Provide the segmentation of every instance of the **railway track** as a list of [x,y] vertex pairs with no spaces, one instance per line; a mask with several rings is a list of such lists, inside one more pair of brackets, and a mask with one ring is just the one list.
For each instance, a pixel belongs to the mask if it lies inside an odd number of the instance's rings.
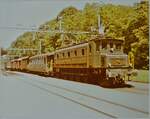
[[[99,97],[91,96],[93,95],[88,95],[88,94],[73,90],[67,88],[52,84],[37,80],[36,81],[45,85],[51,86],[56,88],[64,90],[69,92],[78,94],[84,96],[88,97],[89,98],[95,99],[96,100],[105,102],[115,105],[126,108],[132,110],[146,114],[147,114],[149,113],[135,108],[131,107],[121,104],[110,101]],[[29,79],[32,80],[34,79]]]
[[[148,115],[148,112],[142,110],[127,106],[128,105],[121,104],[114,102],[108,100],[103,98],[94,96],[81,92],[64,87],[45,82],[42,80],[34,79],[30,78],[26,79],[26,75],[22,75],[22,77],[20,78],[19,79],[25,83],[44,91],[50,94],[51,94],[55,95],[72,102],[89,109],[93,111],[104,115],[110,118],[117,118],[121,116],[116,114],[114,116],[114,114],[103,110],[103,108],[99,109],[98,107],[84,103],[84,102],[77,99],[75,99],[71,97],[69,97],[65,95],[64,94],[68,92],[72,94],[70,95],[74,95],[76,94],[77,96],[81,96],[87,99],[92,99],[93,102],[96,101],[94,102],[98,101],[98,103],[107,103],[107,104],[112,106],[114,107],[118,107],[122,109],[125,109],[126,111],[130,111],[134,113],[145,115]],[[63,93],[59,93],[61,89],[62,92],[62,90],[66,92]],[[49,89],[49,87],[53,88],[53,90]],[[17,77],[18,79],[18,75]],[[20,74],[19,76],[20,77]]]
[[[129,93],[136,94],[148,95],[149,94],[148,90],[140,88],[134,88],[130,87],[132,88],[121,88],[115,89],[120,92],[125,92]],[[53,85],[53,87],[59,87],[56,85],[50,84],[47,84],[52,86]],[[60,88],[65,89],[67,88],[60,87]],[[10,73],[14,75],[14,73],[10,72]],[[43,83],[42,81],[41,83]],[[6,74],[5,73],[5,75],[6,75]],[[79,91],[79,93],[80,93],[80,92]]]
[[22,80],[23,82],[37,88],[39,88],[39,89],[44,91],[50,94],[52,94],[56,96],[60,97],[67,100],[80,105],[81,106],[89,109],[95,112],[105,115],[106,117],[113,118],[117,118],[117,117],[112,115],[108,113],[106,113],[100,110],[90,106],[82,103],[79,101],[74,100],[66,96],[64,96],[58,93],[51,91],[36,84],[32,83],[31,82]]
[[[140,110],[142,109],[135,108],[132,106],[127,105],[120,103],[114,102],[110,100],[107,100],[107,98],[103,98],[91,95],[87,93],[81,92],[83,91],[79,92],[79,91],[68,88],[61,86],[53,84],[52,84],[49,82],[44,82],[46,81],[40,79],[42,78],[45,79],[45,77],[41,77],[41,78],[39,76],[35,75],[34,80],[32,77],[28,76],[28,79],[26,74],[22,73],[18,75],[17,71],[16,73],[17,79],[20,79],[25,83],[41,90],[44,91],[49,94],[53,94],[53,95],[57,96],[74,103],[79,105],[90,110],[105,116],[110,118],[114,118],[123,117],[122,115],[121,117],[119,113],[116,114],[109,111],[103,109],[103,107],[97,106],[95,105],[100,105],[102,103],[107,103],[107,106],[111,105],[110,107],[115,109],[117,107],[121,109],[117,111],[124,110],[126,110],[122,112],[128,111],[136,114],[133,115],[140,115],[137,117],[143,117],[148,116],[149,113],[145,110]],[[71,97],[67,95],[64,94],[69,93],[72,95],[76,95],[74,96],[79,97],[80,95],[80,99],[74,98],[76,97]],[[90,103],[86,103],[86,100],[91,100]],[[94,102],[98,103],[94,105],[89,104]],[[107,107],[108,109],[109,110],[109,107]]]
[[117,91],[124,92],[137,94],[148,95],[149,91],[148,93],[148,90],[141,89],[135,88],[124,88],[120,89],[121,88],[117,89]]

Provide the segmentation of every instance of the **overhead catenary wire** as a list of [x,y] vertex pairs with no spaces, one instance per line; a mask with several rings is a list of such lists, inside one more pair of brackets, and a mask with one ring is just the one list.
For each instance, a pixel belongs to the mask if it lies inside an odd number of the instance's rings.
[[36,32],[41,32],[45,33],[43,32],[47,33],[45,32],[54,33],[62,33],[66,34],[64,33],[71,34],[89,34],[92,32],[86,31],[70,31],[56,30],[42,30],[35,28],[21,27],[7,26],[0,26],[0,29],[3,30],[14,30],[19,31],[17,30],[23,31]]

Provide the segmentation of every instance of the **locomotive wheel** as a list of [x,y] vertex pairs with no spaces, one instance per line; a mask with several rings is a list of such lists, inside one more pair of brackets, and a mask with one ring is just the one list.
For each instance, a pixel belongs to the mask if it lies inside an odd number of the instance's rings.
[[114,78],[112,78],[106,79],[108,78],[104,79],[103,80],[99,82],[99,85],[105,88],[113,88],[117,87],[117,83],[116,83]]

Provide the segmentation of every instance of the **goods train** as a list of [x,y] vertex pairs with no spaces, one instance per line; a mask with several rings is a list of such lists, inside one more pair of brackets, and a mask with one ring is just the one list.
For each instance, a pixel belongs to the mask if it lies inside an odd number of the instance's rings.
[[82,82],[93,84],[95,84],[106,87],[117,87],[125,84],[125,77],[128,73],[130,66],[128,61],[128,57],[123,51],[123,40],[109,38],[98,36],[91,38],[87,41],[77,44],[70,45],[66,47],[63,47],[58,49],[53,52],[29,57],[24,57],[17,59],[11,60],[11,61],[7,63],[6,68],[10,70],[24,71],[27,72],[41,74],[62,79],[72,80]]

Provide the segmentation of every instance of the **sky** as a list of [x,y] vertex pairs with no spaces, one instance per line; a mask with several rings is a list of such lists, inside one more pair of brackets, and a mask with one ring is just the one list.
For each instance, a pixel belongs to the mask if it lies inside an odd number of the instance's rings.
[[16,40],[17,37],[25,32],[26,31],[14,29],[8,29],[8,27],[21,27],[30,28],[34,26],[34,27],[38,28],[41,24],[45,23],[45,22],[55,18],[61,10],[69,6],[73,6],[77,8],[82,10],[84,7],[86,3],[91,3],[96,2],[108,4],[107,3],[126,5],[132,5],[137,2],[139,2],[142,0],[0,0],[0,47],[7,48],[8,48],[13,41]]

